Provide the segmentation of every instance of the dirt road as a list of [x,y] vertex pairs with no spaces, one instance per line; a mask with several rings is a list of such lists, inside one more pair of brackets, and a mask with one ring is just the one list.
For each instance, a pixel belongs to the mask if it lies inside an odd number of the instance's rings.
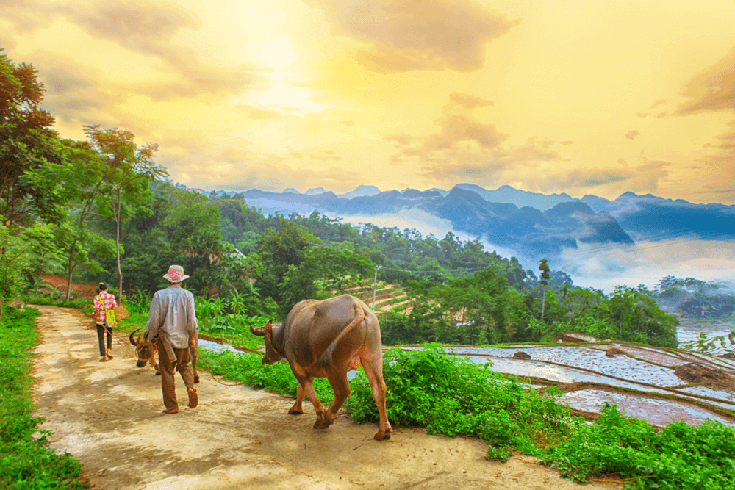
[[485,489],[620,489],[622,484],[597,482],[582,486],[560,478],[555,470],[535,464],[533,458],[518,455],[504,464],[484,460],[487,444],[480,441],[427,435],[423,430],[395,428],[391,441],[379,443],[372,439],[377,427],[353,425],[345,416],[327,430],[313,430],[314,415],[307,403],[305,416],[289,416],[286,412],[293,402],[290,398],[216,382],[208,372],[202,372],[198,390],[201,404],[195,409],[186,408],[186,395],[182,380],[177,378],[177,392],[182,410],[178,415],[163,415],[160,381],[151,368],[137,369],[130,350],[115,342],[111,362],[99,362],[95,329],[79,312],[51,307],[38,307],[43,313],[37,321],[43,338],[36,350],[35,367],[36,416],[47,418],[40,428],[52,431],[52,447],[70,453],[82,463],[93,488],[104,490],[147,490],[160,489],[197,490],[244,489]]

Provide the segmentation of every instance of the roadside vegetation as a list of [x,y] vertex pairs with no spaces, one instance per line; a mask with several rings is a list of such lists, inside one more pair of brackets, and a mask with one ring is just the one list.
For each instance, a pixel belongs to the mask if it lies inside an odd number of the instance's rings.
[[38,428],[44,419],[32,416],[33,406],[30,387],[32,382],[30,373],[32,355],[30,351],[38,342],[39,337],[34,325],[38,310],[27,308],[21,312],[17,309],[10,309],[0,321],[0,488],[11,490],[82,489],[90,486],[80,478],[82,465],[69,454],[58,454],[47,445],[50,432]]

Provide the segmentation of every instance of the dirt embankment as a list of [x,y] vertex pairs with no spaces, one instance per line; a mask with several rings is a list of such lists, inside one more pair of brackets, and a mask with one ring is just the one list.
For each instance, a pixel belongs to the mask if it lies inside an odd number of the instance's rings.
[[383,443],[372,440],[376,425],[357,426],[344,417],[327,430],[313,430],[314,415],[307,403],[305,416],[290,416],[286,413],[293,399],[218,382],[204,370],[199,385],[200,405],[195,409],[185,408],[186,396],[181,378],[176,381],[182,409],[178,415],[162,415],[160,381],[151,368],[137,369],[123,334],[113,346],[114,360],[99,363],[95,333],[90,321],[73,311],[52,307],[38,307],[43,313],[37,322],[43,337],[35,361],[36,416],[47,418],[41,429],[52,431],[51,445],[59,450],[69,452],[84,464],[86,476],[96,490],[143,490],[162,489],[201,490],[240,489],[484,489],[620,489],[620,482],[595,482],[583,486],[560,478],[557,471],[539,465],[529,456],[515,456],[505,464],[484,460],[487,444],[476,440],[427,435],[423,430],[395,428],[392,440]]

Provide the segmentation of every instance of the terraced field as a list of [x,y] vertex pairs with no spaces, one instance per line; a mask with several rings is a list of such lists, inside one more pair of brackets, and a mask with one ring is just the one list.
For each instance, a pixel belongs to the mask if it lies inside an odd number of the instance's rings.
[[369,306],[373,307],[377,315],[387,311],[397,311],[405,313],[409,312],[412,306],[412,300],[406,295],[406,291],[404,287],[399,285],[390,284],[380,281],[375,286],[375,293],[373,296],[373,283],[371,281],[360,284],[354,284],[332,291],[336,294],[350,294],[362,300]]

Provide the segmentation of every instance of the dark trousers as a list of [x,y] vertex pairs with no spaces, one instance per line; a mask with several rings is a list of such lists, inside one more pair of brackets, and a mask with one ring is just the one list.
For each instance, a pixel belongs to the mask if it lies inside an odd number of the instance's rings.
[[[112,327],[106,327],[103,325],[96,324],[98,340],[99,350],[102,357],[106,356],[106,350],[107,349],[111,349],[112,341]],[[107,331],[107,335],[106,349],[104,340],[105,335],[105,331]]]
[[[171,362],[162,341],[159,338],[158,342],[159,364],[159,368],[161,375],[163,401],[166,409],[177,409],[178,405],[175,390],[175,380]],[[187,389],[193,387],[193,372],[190,363],[190,351],[188,347],[183,349],[173,348],[174,353],[176,357],[175,362],[176,369],[180,374]]]

